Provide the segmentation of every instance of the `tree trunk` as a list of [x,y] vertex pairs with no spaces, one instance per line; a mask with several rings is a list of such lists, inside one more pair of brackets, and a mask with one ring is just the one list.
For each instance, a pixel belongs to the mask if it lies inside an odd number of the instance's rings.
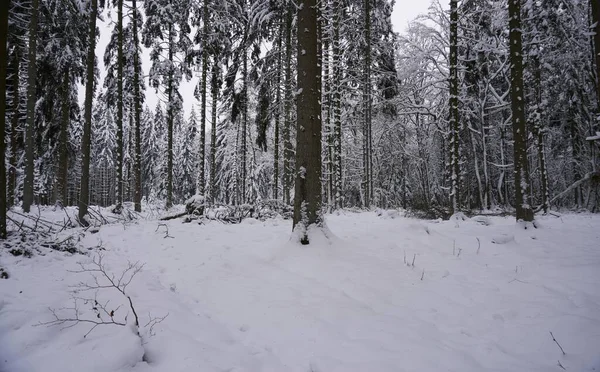
[[25,133],[25,176],[23,190],[23,211],[27,213],[29,212],[34,199],[34,143],[35,121],[36,88],[37,66],[36,62],[37,56],[37,39],[38,17],[38,6],[39,0],[32,0],[29,28],[28,72],[27,101],[27,117]]
[[297,121],[296,175],[293,229],[299,233],[301,244],[309,244],[308,232],[311,226],[322,226],[321,205],[321,114],[320,91],[321,69],[318,64],[317,9],[316,0],[306,0],[299,6],[297,27],[298,41],[297,66],[298,74]]
[[450,0],[450,55],[449,59],[450,69],[449,83],[450,87],[449,98],[449,106],[450,146],[451,187],[451,193],[450,191],[452,214],[459,212],[460,191],[459,187],[460,183],[459,146],[459,121],[458,98],[458,4],[458,0]]
[[205,195],[205,140],[207,112],[206,108],[207,102],[207,81],[209,54],[207,49],[208,47],[208,34],[209,30],[208,19],[208,0],[204,0],[203,5],[203,32],[201,41],[202,45],[202,61],[201,84],[201,109],[200,128],[199,157],[198,188],[197,193],[201,195]]
[[335,208],[343,208],[342,187],[342,137],[341,114],[341,81],[342,77],[341,62],[342,54],[340,44],[341,13],[342,11],[341,0],[333,0],[333,29],[332,52],[333,76],[332,84],[333,94],[332,98],[333,112],[333,169],[334,177],[332,194],[334,194],[335,202]]
[[511,73],[511,103],[514,149],[515,198],[516,216],[516,220],[533,221],[534,216],[530,203],[530,191],[529,174],[527,154],[527,133],[525,107],[525,102],[523,90],[522,38],[520,7],[520,0],[509,0],[509,35],[510,51]]
[[54,192],[54,201],[57,206],[62,207],[66,206],[67,201],[68,169],[68,142],[70,115],[70,81],[69,68],[67,67],[63,73],[63,82],[61,88],[62,114],[59,137],[58,148],[58,163],[56,181]]
[[212,70],[211,88],[212,100],[212,108],[211,113],[212,117],[211,124],[211,143],[210,166],[210,189],[211,203],[215,203],[217,193],[216,176],[216,164],[217,142],[217,103],[219,91],[219,73],[218,58],[215,54],[214,58],[214,62]]
[[242,93],[242,114],[241,137],[241,173],[240,177],[241,187],[240,203],[246,203],[247,196],[246,194],[247,176],[247,150],[248,106],[248,55],[247,50],[244,49],[243,54],[243,80]]
[[134,88],[134,97],[133,97],[135,128],[135,142],[134,165],[134,176],[135,180],[134,191],[134,209],[137,213],[142,211],[141,205],[142,193],[142,165],[141,142],[141,106],[140,77],[141,73],[140,69],[139,52],[138,48],[139,44],[137,9],[136,0],[132,0],[133,16],[133,39],[135,51],[133,56],[134,72],[133,80]]
[[6,95],[7,57],[8,14],[10,5],[10,0],[6,0],[0,7],[0,239],[6,239],[7,235],[6,217],[7,205],[5,154],[5,139]]
[[596,72],[597,107],[600,112],[600,2],[597,0],[590,0],[591,6],[592,19],[592,23],[594,26],[592,32],[594,32],[593,40],[594,48],[594,52]]
[[94,72],[95,58],[96,36],[96,21],[98,10],[98,0],[91,0],[90,24],[89,33],[89,41],[86,64],[86,88],[84,108],[84,120],[82,140],[82,169],[80,187],[80,194],[78,218],[81,224],[88,226],[88,224],[84,219],[88,209],[89,195],[90,154],[91,144],[91,130],[92,108],[94,89]]
[[116,205],[113,212],[120,213],[122,209],[124,181],[123,172],[123,150],[124,146],[123,131],[123,113],[124,109],[123,104],[123,50],[123,0],[118,0],[117,30],[118,34],[118,38],[117,53],[118,57],[117,66],[117,107],[116,124],[117,128],[116,141],[116,153],[117,157],[116,162]]
[[282,49],[285,26],[284,22],[283,9],[280,18],[280,24],[279,33],[277,39],[277,67],[276,90],[276,106],[274,114],[274,153],[273,166],[274,170],[273,179],[273,191],[272,189],[273,199],[279,199],[279,179],[280,175],[279,171],[280,167],[280,129],[281,107],[281,91],[282,69]]
[[363,77],[363,98],[364,112],[363,135],[363,160],[364,194],[363,201],[366,208],[370,207],[373,194],[372,187],[372,130],[371,115],[372,111],[371,102],[371,0],[364,0],[364,16],[365,38],[364,56]]
[[173,188],[173,124],[174,120],[173,99],[174,92],[173,91],[173,81],[174,77],[173,64],[173,34],[172,25],[169,25],[168,34],[168,57],[170,69],[169,71],[167,91],[168,100],[167,107],[167,175],[166,198],[166,207],[167,209],[171,208],[173,204],[172,200]]
[[284,110],[285,118],[283,133],[283,201],[287,204],[291,204],[291,197],[290,193],[292,185],[293,178],[291,166],[292,153],[291,134],[292,107],[293,103],[292,88],[292,26],[293,28],[292,19],[292,4],[287,2],[287,12],[285,25],[286,29],[285,34],[286,53],[285,58],[285,106]]
[[13,68],[14,73],[12,81],[12,85],[13,93],[11,127],[10,144],[10,151],[8,177],[7,198],[8,206],[13,205],[15,199],[17,159],[18,145],[18,130],[20,111],[20,57],[19,48],[16,48],[13,59]]

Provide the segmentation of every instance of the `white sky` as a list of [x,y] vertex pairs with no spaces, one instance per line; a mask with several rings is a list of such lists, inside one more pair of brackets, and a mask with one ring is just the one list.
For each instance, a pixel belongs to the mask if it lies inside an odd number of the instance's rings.
[[[396,0],[392,16],[392,21],[395,32],[403,33],[409,22],[421,14],[426,13],[432,0]],[[105,23],[99,22],[100,36],[97,45],[96,55],[99,60],[100,78],[97,93],[101,90],[106,73],[103,63],[103,57],[106,46],[108,44],[112,27]],[[184,109],[186,117],[191,110],[192,106],[198,107],[198,102],[193,96],[194,88],[199,78],[195,77],[190,81],[182,81],[180,87],[180,91],[183,96],[184,102]],[[155,93],[154,88],[147,87],[145,103],[153,112],[159,98]],[[145,54],[142,58],[144,74],[147,74],[150,68],[151,63],[149,57],[149,50]],[[84,87],[80,87],[79,92],[79,98],[82,108],[85,95],[85,91]],[[443,5],[447,5],[445,0],[441,0]],[[110,19],[105,13],[105,21]]]

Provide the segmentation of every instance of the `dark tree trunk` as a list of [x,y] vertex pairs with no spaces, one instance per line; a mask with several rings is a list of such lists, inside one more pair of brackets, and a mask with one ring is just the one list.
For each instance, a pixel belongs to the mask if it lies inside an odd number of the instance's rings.
[[16,181],[16,176],[18,144],[18,129],[20,113],[20,57],[19,48],[16,48],[13,59],[13,72],[12,87],[13,91],[12,112],[10,142],[10,151],[8,177],[7,197],[8,207],[14,204]]
[[[173,203],[172,199],[173,189],[173,128],[174,116],[173,103],[175,94],[173,84],[174,76],[174,72],[171,67],[168,78],[167,95],[168,100],[167,107],[167,172],[166,201],[166,208],[168,209],[172,207]],[[168,54],[169,66],[172,66],[174,57],[173,48],[173,26],[169,24],[168,39],[169,44],[168,49]]]
[[372,185],[373,187],[372,168],[372,120],[371,116],[372,112],[371,101],[371,0],[364,0],[364,16],[365,38],[364,55],[363,78],[363,102],[364,108],[363,139],[363,187],[364,191],[363,200],[365,207],[370,207],[373,194]]
[[342,53],[340,43],[341,14],[342,10],[341,0],[333,0],[333,30],[332,51],[333,75],[332,88],[334,91],[332,96],[333,114],[333,164],[334,180],[332,193],[334,194],[335,202],[335,208],[343,208],[342,187],[342,136],[341,113],[341,84],[342,74],[341,65]]
[[293,226],[294,230],[301,229],[299,233],[301,244],[309,244],[308,230],[312,226],[322,226],[321,205],[321,114],[320,91],[321,69],[318,64],[317,9],[316,0],[305,0],[303,4],[298,11],[298,21],[297,25],[298,39],[297,67],[298,73],[297,121],[296,176]]
[[68,170],[68,140],[70,117],[70,81],[69,68],[67,67],[63,73],[63,82],[61,88],[62,114],[59,137],[58,148],[58,163],[56,181],[54,192],[54,200],[55,204],[61,207],[65,207],[67,202]]
[[525,108],[525,99],[523,89],[522,39],[520,7],[520,0],[509,0],[509,36],[511,71],[511,105],[514,146],[514,168],[516,220],[533,221],[534,216],[530,203],[530,191],[529,174],[527,154],[527,132]]
[[7,60],[7,50],[8,18],[8,13],[10,4],[10,0],[6,0],[0,7],[0,239],[6,239],[7,235],[6,217],[7,205],[5,154],[5,132],[6,94]]
[[209,54],[207,49],[208,47],[208,34],[209,30],[208,19],[208,0],[204,0],[203,5],[203,23],[202,46],[202,63],[201,86],[201,110],[200,127],[199,158],[198,188],[197,193],[201,195],[205,195],[205,156],[206,128],[207,112],[206,108],[207,102],[207,81]]
[[291,198],[290,194],[293,178],[291,166],[291,162],[293,153],[291,144],[292,110],[293,101],[292,90],[292,26],[292,20],[293,16],[292,9],[292,5],[288,3],[285,26],[286,27],[285,36],[285,88],[285,93],[284,124],[282,136],[283,136],[283,201],[287,204],[291,204]]
[[117,128],[116,141],[116,151],[117,155],[116,168],[116,204],[114,212],[120,213],[122,208],[123,198],[124,179],[123,174],[123,150],[124,146],[123,131],[123,113],[124,109],[123,104],[123,53],[123,0],[118,0],[117,30],[118,34],[118,38],[117,53],[118,57],[117,66],[117,107],[116,124]]
[[280,167],[280,128],[281,106],[281,90],[282,66],[283,68],[282,59],[282,49],[285,26],[283,12],[286,10],[282,10],[280,20],[279,33],[277,37],[277,67],[276,90],[276,106],[274,114],[274,155],[273,166],[274,170],[273,179],[273,191],[272,189],[273,199],[279,199],[279,179],[280,175],[279,171]]
[[36,86],[37,66],[36,61],[38,17],[38,0],[32,0],[29,28],[28,72],[27,101],[27,117],[25,133],[25,176],[23,190],[23,211],[28,213],[33,202],[34,198],[34,142],[35,120]]
[[214,55],[214,64],[212,70],[211,86],[212,102],[212,108],[211,113],[212,117],[211,124],[211,142],[210,165],[210,190],[211,202],[214,203],[216,199],[217,192],[216,175],[216,163],[217,141],[217,102],[219,91],[219,74],[218,57]]
[[84,108],[84,120],[82,140],[82,166],[80,186],[80,191],[79,210],[78,217],[80,222],[84,225],[88,224],[84,219],[88,209],[89,195],[90,154],[91,144],[91,130],[92,108],[94,89],[94,71],[95,57],[96,35],[96,22],[98,10],[98,0],[91,0],[90,24],[89,33],[89,40],[86,64],[86,88]]
[[593,40],[594,48],[596,74],[597,106],[600,111],[600,0],[590,0],[591,5],[592,19],[592,23],[594,26],[593,30],[594,34]]
[[132,0],[132,7],[134,11],[133,20],[133,28],[134,48],[136,48],[133,56],[134,72],[133,80],[134,88],[134,103],[135,137],[134,172],[135,183],[134,188],[134,210],[137,212],[141,212],[142,185],[142,171],[141,140],[141,107],[140,102],[141,98],[140,85],[140,64],[138,51],[139,41],[138,30],[137,7],[136,0]]
[[450,87],[449,98],[449,104],[450,146],[451,187],[450,197],[451,197],[452,214],[459,211],[459,185],[460,181],[459,154],[459,121],[458,98],[458,9],[457,0],[450,0],[450,72],[449,83]]

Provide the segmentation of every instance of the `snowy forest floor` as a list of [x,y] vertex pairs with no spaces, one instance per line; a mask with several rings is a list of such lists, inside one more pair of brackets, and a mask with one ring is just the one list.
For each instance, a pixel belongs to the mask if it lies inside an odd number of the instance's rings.
[[[600,371],[600,216],[586,214],[540,217],[538,229],[524,229],[508,217],[489,217],[459,221],[421,221],[390,213],[343,213],[326,216],[330,237],[318,236],[305,247],[290,241],[291,222],[277,218],[261,222],[250,218],[234,226],[215,221],[202,225],[174,220],[163,222],[148,220],[102,226],[96,234],[86,233],[80,244],[90,249],[86,255],[44,250],[30,258],[10,255],[6,249],[0,249],[0,264],[11,276],[0,282],[0,372],[74,371],[260,371],[287,372],[396,371]],[[101,253],[107,270],[118,278],[131,261],[145,264],[126,289],[140,319],[139,337],[134,329],[127,299],[111,287],[98,290],[97,301],[115,312],[114,321],[122,322],[127,314],[127,326],[101,325],[84,337],[94,324],[84,323],[53,326],[39,325],[53,320],[50,308],[61,318],[73,317],[73,297],[95,296],[79,290],[78,282],[93,286],[92,272],[75,273]],[[78,303],[78,316],[82,319],[97,320],[94,303]],[[166,316],[162,322],[146,323]]]

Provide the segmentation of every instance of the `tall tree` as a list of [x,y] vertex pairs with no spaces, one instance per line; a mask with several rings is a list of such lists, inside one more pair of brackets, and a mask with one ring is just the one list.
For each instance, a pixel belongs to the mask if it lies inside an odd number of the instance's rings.
[[449,98],[449,104],[450,148],[451,186],[451,199],[452,213],[457,213],[459,210],[459,185],[460,181],[459,154],[459,111],[458,104],[459,100],[458,95],[458,0],[450,0],[450,53],[449,62],[450,70],[449,83],[450,87]]
[[5,139],[6,97],[7,55],[8,14],[10,5],[10,1],[6,0],[0,7],[0,239],[6,239],[7,235],[6,216],[7,204],[5,154]]
[[36,88],[37,66],[37,42],[38,20],[39,0],[32,0],[30,12],[29,35],[27,81],[27,122],[25,132],[25,177],[23,191],[23,202],[22,206],[24,212],[29,212],[34,200],[34,142],[35,120]]
[[511,102],[512,120],[514,144],[514,171],[516,219],[526,221],[533,221],[534,216],[532,208],[530,204],[530,189],[529,172],[527,154],[527,132],[525,108],[525,102],[523,88],[522,38],[521,19],[521,7],[520,0],[509,0],[509,36],[510,52],[511,74]]
[[90,156],[91,144],[91,134],[92,112],[95,78],[94,72],[95,62],[96,32],[96,23],[99,5],[98,0],[91,0],[89,12],[89,27],[88,46],[86,64],[86,80],[84,110],[84,120],[82,140],[82,157],[79,207],[78,218],[80,223],[87,226],[88,224],[84,218],[88,211],[89,195]]
[[135,129],[134,170],[134,177],[135,181],[134,190],[134,210],[141,213],[142,185],[142,163],[141,140],[141,105],[142,97],[140,83],[141,85],[141,70],[139,33],[141,20],[141,14],[138,12],[136,0],[132,0],[132,9],[133,13],[132,18],[133,48],[133,78],[134,90],[133,94],[134,118]]
[[309,244],[309,230],[313,227],[322,225],[321,204],[321,103],[320,83],[321,79],[321,68],[318,63],[318,31],[317,4],[316,0],[305,0],[299,5],[297,26],[298,44],[297,60],[298,80],[297,109],[297,132],[296,171],[293,228],[297,233],[302,244]]
[[184,75],[189,79],[191,73],[185,56],[188,52],[190,47],[189,34],[191,30],[188,24],[190,5],[188,0],[150,0],[144,2],[144,7],[147,18],[144,27],[143,40],[146,47],[152,47],[151,55],[152,65],[150,72],[150,84],[157,89],[163,86],[167,99],[167,144],[166,153],[167,157],[166,184],[166,207],[170,208],[173,203],[173,143],[174,121],[177,114],[182,108],[182,98],[178,89],[180,81]]

